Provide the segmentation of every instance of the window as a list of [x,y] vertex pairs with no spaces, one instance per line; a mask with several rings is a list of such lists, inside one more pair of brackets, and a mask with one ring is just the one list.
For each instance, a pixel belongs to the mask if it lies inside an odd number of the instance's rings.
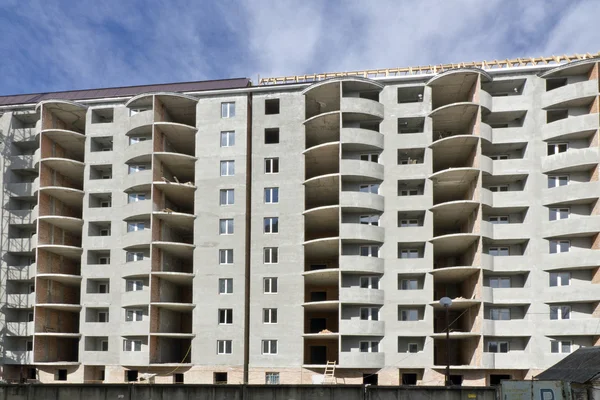
[[374,153],[371,153],[367,154],[361,154],[360,156],[360,160],[363,161],[375,162],[376,164],[379,160],[379,154]]
[[402,385],[416,385],[417,383],[418,378],[416,373],[402,373]]
[[378,257],[379,251],[379,246],[375,245],[371,245],[369,246],[360,246],[360,254],[361,256],[372,257]]
[[492,192],[507,192],[508,190],[508,185],[496,185],[494,186],[490,186],[489,189]]
[[374,289],[379,289],[379,279],[381,279],[377,276],[362,276],[364,277],[360,277],[360,286],[361,288]]
[[107,201],[101,201],[100,203],[100,207],[103,208],[110,208],[111,206],[111,201],[109,200]]
[[110,236],[111,234],[110,229],[101,229],[100,232],[100,236]]
[[219,252],[219,262],[221,265],[228,264],[233,264],[233,249],[220,249]]
[[493,155],[489,157],[491,158],[489,159],[496,160],[505,160],[509,159],[508,155]]
[[33,312],[29,312],[28,315],[28,322],[33,322],[34,320],[34,316]]
[[569,177],[565,175],[561,176],[548,176],[548,188],[550,188],[568,185],[569,181]]
[[406,189],[400,190],[399,195],[402,196],[414,196],[418,195],[418,189],[414,188],[415,189]]
[[220,355],[228,354],[232,354],[232,340],[217,340],[217,354]]
[[359,191],[365,193],[371,193],[378,194],[379,189],[380,185],[378,184],[362,184],[360,185],[359,186]]
[[235,132],[233,131],[222,131],[220,134],[220,147],[231,147],[235,145]]
[[493,353],[507,353],[509,350],[509,343],[505,341],[492,341],[488,342],[488,352]]
[[508,224],[509,222],[509,217],[507,216],[490,216],[488,219],[490,223],[495,224]]
[[363,307],[361,308],[360,309],[360,319],[363,320],[370,320],[377,321],[379,316],[379,309],[374,307]]
[[233,279],[231,278],[220,278],[218,282],[219,284],[219,294],[232,294],[233,292]]
[[262,340],[262,354],[265,355],[272,355],[277,354],[277,340]]
[[571,353],[572,342],[568,340],[551,340],[551,353],[559,353],[566,354]]
[[264,218],[264,233],[269,234],[274,234],[278,233],[278,217],[266,217],[268,218]]
[[510,288],[511,286],[511,281],[510,277],[490,277],[489,279],[491,288]]
[[278,99],[265,99],[265,114],[268,115],[279,114],[280,110],[280,100]]
[[400,221],[400,227],[418,227],[419,225],[419,221],[416,219],[406,219]]
[[570,246],[570,241],[566,240],[550,240],[549,243],[550,254],[564,253],[569,252]]
[[493,320],[509,320],[511,319],[510,314],[510,309],[508,308],[491,308],[490,311],[490,319]]
[[264,264],[277,264],[278,262],[278,248],[276,247],[267,247],[263,249],[264,251]]
[[218,323],[222,325],[227,324],[232,324],[233,316],[233,309],[219,309],[218,312]]
[[127,225],[127,232],[141,231],[145,229],[145,223],[143,222],[128,222]]
[[126,310],[125,321],[129,322],[134,321],[142,321],[143,317],[143,310],[139,309],[128,309]]
[[488,251],[488,254],[492,256],[509,256],[509,248],[507,247],[490,247]]
[[134,291],[139,291],[143,290],[143,281],[141,280],[127,280],[126,283],[126,290],[127,292]]
[[265,158],[265,174],[274,174],[279,173],[279,158]]
[[268,324],[276,324],[277,322],[277,309],[275,308],[267,308],[263,309],[263,323]]
[[146,165],[129,165],[128,172],[128,174],[132,174],[137,172],[144,171],[147,169]]
[[228,373],[226,372],[214,372],[214,384],[227,384],[228,382]]
[[566,320],[570,319],[571,307],[569,306],[551,306],[550,309],[550,319],[553,320]]
[[139,136],[133,136],[129,138],[129,145],[137,144],[138,143],[148,140],[148,138],[147,137]]
[[418,344],[416,343],[409,343],[408,346],[408,352],[411,353],[417,353],[419,348]]
[[547,153],[548,155],[552,155],[564,152],[566,152],[568,148],[568,144],[566,143],[549,143],[547,146]]
[[229,235],[234,233],[234,220],[232,219],[220,219],[219,222],[219,234],[222,235]]
[[123,351],[128,352],[137,352],[141,351],[142,344],[142,340],[138,340],[124,339],[123,342]]
[[142,252],[127,252],[126,255],[126,260],[127,262],[131,262],[140,261],[144,259],[144,253]]
[[97,314],[97,322],[102,323],[108,323],[109,321],[109,312],[107,311],[98,311]]
[[360,219],[360,224],[368,225],[379,226],[379,216],[377,215],[364,215],[359,217]]
[[274,277],[265,277],[267,278],[263,278],[263,282],[264,292],[266,294],[276,294],[278,291],[278,278]]
[[132,203],[140,201],[146,200],[146,196],[145,193],[129,193],[128,198],[128,203]]
[[402,279],[401,282],[400,286],[400,290],[418,290],[419,288],[419,283],[417,279]]
[[279,384],[280,382],[280,377],[279,372],[266,372],[265,375],[265,383],[268,384]]
[[100,343],[100,351],[108,351],[108,340],[102,340]]
[[569,218],[570,210],[569,208],[550,208],[549,211],[549,219],[550,221],[567,219]]
[[58,369],[56,374],[55,376],[55,380],[60,381],[66,381],[68,373],[66,369]]
[[565,286],[569,286],[570,284],[571,276],[569,272],[553,272],[549,274],[550,278],[550,281],[549,286],[552,287]]
[[374,341],[360,341],[359,344],[360,352],[367,353],[377,353],[378,351],[378,342]]
[[98,260],[98,264],[102,265],[106,265],[110,264],[110,257],[99,257]]
[[220,164],[220,175],[223,176],[231,176],[235,175],[235,161],[231,160],[226,160],[228,161],[221,161]]
[[265,144],[276,144],[280,142],[279,128],[267,128],[269,129],[265,129]]
[[109,284],[107,283],[99,283],[98,286],[98,293],[103,294],[109,293]]
[[419,258],[419,250],[415,249],[401,249],[400,252],[400,258],[402,259],[406,259]]
[[225,102],[221,103],[221,118],[231,118],[235,117],[235,102]]
[[233,205],[234,203],[234,189],[221,189],[220,192],[220,204],[221,206],[228,205]]
[[402,321],[418,321],[419,317],[419,313],[417,309],[403,309],[401,310],[400,311],[400,316],[399,320]]
[[264,200],[266,204],[277,204],[279,199],[279,188],[277,187],[273,187],[271,188],[265,188],[264,193]]

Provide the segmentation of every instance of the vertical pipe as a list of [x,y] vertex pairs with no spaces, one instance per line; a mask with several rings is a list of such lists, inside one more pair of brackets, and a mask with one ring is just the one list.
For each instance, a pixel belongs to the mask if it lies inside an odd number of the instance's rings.
[[246,195],[245,234],[245,293],[244,316],[244,350],[243,383],[248,384],[249,375],[250,319],[250,305],[251,253],[251,205],[252,179],[252,93],[248,93],[247,98],[247,118],[246,141]]
[[449,306],[447,305],[445,306],[446,328],[446,362],[445,381],[445,386],[450,386],[450,370],[449,349],[450,345],[449,340],[449,330],[450,326],[449,315]]

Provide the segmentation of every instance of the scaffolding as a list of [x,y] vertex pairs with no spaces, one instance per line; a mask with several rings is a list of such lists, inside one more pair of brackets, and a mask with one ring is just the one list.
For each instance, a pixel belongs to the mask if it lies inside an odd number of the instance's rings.
[[457,68],[480,68],[486,70],[493,70],[506,68],[532,66],[549,65],[551,64],[556,65],[600,57],[600,52],[593,54],[589,53],[570,55],[563,55],[543,57],[519,58],[489,61],[469,62],[454,63],[411,67],[400,67],[384,69],[375,69],[358,71],[338,72],[334,72],[266,78],[259,78],[259,86],[283,84],[296,83],[309,83],[316,82],[331,78],[353,76],[367,78],[385,78],[389,77],[433,74]]

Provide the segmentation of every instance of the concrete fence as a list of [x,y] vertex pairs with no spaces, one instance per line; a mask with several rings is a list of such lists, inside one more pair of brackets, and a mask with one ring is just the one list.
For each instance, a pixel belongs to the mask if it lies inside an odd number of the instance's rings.
[[311,400],[315,399],[330,400],[450,400],[496,400],[496,390],[488,387],[459,387],[447,389],[443,387],[395,387],[348,385],[186,385],[136,384],[44,384],[33,384],[31,385],[0,385],[0,400]]

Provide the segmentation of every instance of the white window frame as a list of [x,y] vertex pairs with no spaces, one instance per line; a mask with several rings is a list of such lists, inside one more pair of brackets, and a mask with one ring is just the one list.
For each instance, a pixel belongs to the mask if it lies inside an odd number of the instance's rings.
[[233,249],[219,249],[219,264],[222,265],[230,265],[234,263],[234,253]]
[[220,308],[222,309],[218,309],[218,324],[221,325],[232,325],[233,323],[233,309],[229,308]]
[[149,138],[144,136],[132,136],[130,137],[129,138],[129,144],[130,146],[135,144],[143,142],[149,140]]
[[[511,287],[511,278],[509,277],[495,276],[489,278],[490,287],[494,289],[512,288]],[[506,282],[507,281],[508,282],[508,286],[502,286],[502,282]],[[497,281],[497,284],[492,283]]]
[[413,259],[420,258],[419,255],[419,250],[417,249],[401,249],[400,252],[400,259]]
[[379,342],[375,341],[360,341],[359,344],[359,351],[362,353],[378,353],[379,351]]
[[400,227],[418,227],[419,225],[419,220],[417,219],[402,219],[400,222]]
[[218,291],[219,295],[228,295],[233,294],[233,278],[219,278],[218,281]]
[[128,322],[136,322],[143,321],[143,310],[141,309],[126,309],[125,312],[125,321]]
[[[550,240],[549,243],[549,253],[552,254],[557,254],[566,253],[570,252],[571,244],[570,240]],[[566,250],[563,250],[563,244],[566,244],[567,246]],[[552,247],[554,246],[556,250],[556,251],[552,252]]]
[[264,200],[265,204],[278,204],[279,202],[279,187],[269,187],[264,189]]
[[378,258],[379,256],[379,251],[380,247],[377,245],[369,245],[365,246],[360,246],[359,249],[359,254],[360,256],[369,257],[373,257]]
[[232,354],[232,340],[217,340],[217,355],[228,355]]
[[146,193],[129,193],[128,196],[128,204],[134,203],[136,202],[148,200],[146,198]]
[[124,339],[123,342],[123,351],[126,352],[141,352],[142,348],[142,342],[141,340],[129,339]]
[[103,237],[110,236],[111,236],[111,232],[110,228],[103,228],[105,229],[100,229],[100,236],[105,236]]
[[368,184],[363,184],[359,185],[359,192],[366,193],[379,194],[380,184],[372,183]]
[[109,283],[107,282],[103,283],[98,283],[98,293],[101,294],[108,294],[109,292]]
[[265,234],[278,234],[279,232],[279,228],[278,230],[279,224],[278,222],[279,218],[277,217],[265,217],[263,223],[263,230]]
[[[548,143],[547,146],[547,155],[549,156],[559,154],[565,152],[567,152],[569,148],[569,144],[565,142],[555,142],[553,143]],[[561,151],[561,147],[565,148]]]
[[[568,175],[548,175],[548,188],[552,188],[564,186],[568,186],[570,183],[570,176]],[[563,180],[567,182],[563,185],[560,185],[561,179],[561,178],[565,178]]]
[[[551,353],[556,354],[568,354],[572,352],[572,348],[573,344],[571,340],[551,340]],[[568,346],[568,351],[563,351],[565,345]],[[558,351],[553,351],[554,344],[556,344],[557,348],[555,349]]]
[[360,310],[360,320],[377,321],[379,320],[379,309],[376,307],[361,307]]
[[128,173],[129,175],[134,174],[138,172],[145,171],[150,167],[144,164],[129,164],[128,167]]
[[263,248],[263,260],[264,264],[278,264],[278,247],[267,247]]
[[408,353],[418,353],[419,351],[419,344],[417,343],[408,343],[407,350]]
[[359,218],[359,223],[363,225],[379,226],[379,219],[380,219],[379,215],[375,214],[370,214],[372,215],[360,215]]
[[492,192],[508,192],[509,190],[509,185],[492,185],[494,186],[489,186],[488,189],[489,190]]
[[509,217],[507,216],[489,216],[488,219],[489,222],[493,224],[508,224],[509,222]]
[[235,117],[235,102],[222,102],[221,105],[221,118],[231,118]]
[[264,159],[265,163],[265,174],[278,174],[279,172],[279,158],[277,157],[273,157],[271,158],[266,158]]
[[144,285],[143,280],[137,279],[127,279],[126,282],[126,292],[144,291],[143,290]]
[[145,229],[146,225],[144,221],[128,221],[127,224],[127,233],[131,232],[142,231]]
[[265,384],[269,385],[273,385],[280,384],[280,376],[279,372],[266,372],[265,375]]
[[[489,341],[488,344],[488,349],[487,349],[489,353],[508,353],[510,350],[510,343],[507,341]],[[492,351],[492,350],[493,345],[494,347],[495,345],[496,351]],[[506,351],[501,351],[503,350],[503,346],[504,346]]]
[[113,205],[112,204],[111,200],[105,200],[100,202],[100,208],[109,208]]
[[233,147],[235,144],[235,131],[221,131],[220,134],[220,147]]
[[278,322],[278,309],[276,308],[263,308],[263,324],[277,324]]
[[[570,286],[572,277],[570,272],[551,272],[549,275],[549,287],[553,287]],[[556,286],[552,284],[553,277],[555,277],[556,282]]]
[[101,265],[109,265],[110,263],[110,257],[109,257],[103,256],[105,257],[98,257],[98,263]]
[[277,294],[278,292],[278,278],[276,277],[264,277],[263,280],[263,293],[266,294]]
[[359,278],[360,284],[360,288],[367,289],[379,289],[380,277],[378,276],[362,276]]
[[359,157],[361,161],[365,161],[370,162],[379,163],[380,159],[380,154],[376,153],[364,153],[359,155],[361,156]]
[[273,339],[265,339],[261,340],[261,354],[264,355],[277,355],[278,353],[278,341]]
[[401,189],[399,193],[399,196],[418,196],[419,194],[419,189],[417,188],[410,188],[406,189]]
[[509,158],[509,156],[505,154],[501,154],[497,155],[492,155],[491,154],[490,159],[495,161],[502,160],[508,160]]
[[235,161],[233,160],[221,160],[220,163],[220,176],[224,177],[225,176],[234,176],[235,174]]
[[[553,221],[569,219],[570,217],[570,208],[566,207],[553,207],[549,208],[549,221]],[[566,213],[566,217],[562,219],[563,213]],[[553,217],[553,213],[554,215],[554,220]]]
[[219,222],[219,234],[222,235],[232,235],[234,232],[234,219],[232,218],[227,218],[225,219],[220,219]]
[[[404,278],[402,279],[401,280],[399,290],[420,290],[419,287],[419,279],[417,278]],[[413,282],[415,287],[413,287]]]
[[[97,311],[97,318],[96,322],[99,323],[109,323],[109,311],[107,310],[103,310],[101,311]],[[104,319],[104,321],[101,320]]]
[[[510,247],[505,247],[502,246],[498,247],[492,247],[488,248],[488,255],[493,256],[510,256]],[[505,250],[506,254],[502,254]],[[496,254],[492,254],[492,252],[498,253]]]
[[[511,312],[510,308],[496,307],[492,308],[491,307],[489,313],[490,319],[490,320],[499,321],[506,321],[511,320]],[[503,316],[507,316],[509,318],[503,318]]]
[[219,194],[219,205],[222,206],[227,206],[234,205],[235,203],[235,193],[234,189],[220,189]]
[[571,306],[567,305],[553,305],[551,306],[550,307],[550,320],[570,320],[572,310]]
[[[399,321],[404,322],[410,322],[419,321],[419,310],[415,308],[406,308],[400,310],[400,316]],[[411,318],[414,314],[415,318],[413,319]]]
[[145,257],[144,252],[127,251],[126,254],[126,262],[133,262],[140,261],[144,260]]

